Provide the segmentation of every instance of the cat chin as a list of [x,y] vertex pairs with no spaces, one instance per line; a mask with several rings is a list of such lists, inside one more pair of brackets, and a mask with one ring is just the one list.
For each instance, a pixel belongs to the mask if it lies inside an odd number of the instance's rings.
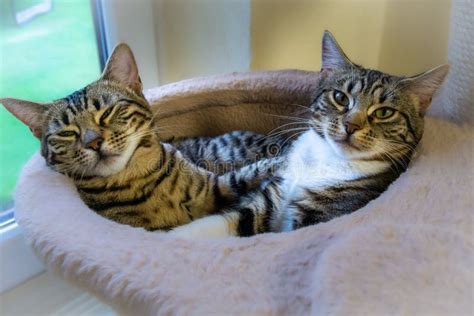
[[114,154],[106,156],[107,157],[97,158],[99,159],[92,173],[99,176],[104,177],[111,176],[120,172],[126,168],[129,161],[131,160],[137,146],[137,142],[135,141],[128,144],[125,151],[119,154]]
[[338,157],[348,160],[361,160],[368,159],[374,155],[370,152],[360,149],[354,144],[350,144],[346,142],[341,142],[333,140],[329,138],[327,140],[331,148]]
[[125,168],[126,164],[127,163],[115,163],[117,162],[109,163],[100,161],[94,169],[93,173],[97,174],[96,175],[104,177],[111,176],[121,171]]
[[102,158],[100,158],[90,172],[89,171],[90,175],[96,176],[107,177],[116,174],[125,169],[130,158],[126,155],[122,154],[120,155],[114,155]]

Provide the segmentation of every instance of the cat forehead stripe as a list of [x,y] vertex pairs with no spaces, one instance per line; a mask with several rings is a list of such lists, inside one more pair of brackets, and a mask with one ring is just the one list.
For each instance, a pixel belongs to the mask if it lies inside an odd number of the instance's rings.
[[70,111],[72,115],[76,115],[81,112],[88,110],[91,105],[94,109],[98,111],[104,106],[108,104],[110,98],[107,94],[102,94],[96,98],[92,98],[87,95],[87,87],[82,89],[78,90],[69,95],[62,99],[67,103],[66,111]]
[[86,89],[84,88],[74,92],[68,96],[64,98],[68,104],[69,105],[75,106],[77,110],[82,111],[87,108],[86,103]]

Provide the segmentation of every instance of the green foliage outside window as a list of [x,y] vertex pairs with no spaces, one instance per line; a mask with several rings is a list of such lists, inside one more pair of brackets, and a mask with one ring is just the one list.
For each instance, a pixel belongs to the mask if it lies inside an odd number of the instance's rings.
[[[90,2],[82,0],[52,0],[48,12],[41,12],[45,7],[35,7],[45,2],[38,0],[0,0],[0,97],[12,97],[41,102],[49,101],[63,97],[97,79],[100,72],[100,66]],[[22,166],[39,147],[39,141],[35,139],[26,127],[0,105],[0,212],[12,207],[12,193]],[[18,22],[18,11],[20,19],[29,17],[27,21]]]

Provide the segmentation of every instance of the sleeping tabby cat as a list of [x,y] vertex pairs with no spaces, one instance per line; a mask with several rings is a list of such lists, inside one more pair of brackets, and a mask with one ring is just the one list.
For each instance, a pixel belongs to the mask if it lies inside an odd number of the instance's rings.
[[284,166],[276,172],[276,176],[264,183],[261,188],[246,195],[236,207],[228,208],[225,215],[214,215],[175,229],[172,233],[183,236],[249,236],[259,233],[289,231],[305,226],[327,221],[335,217],[355,211],[380,195],[406,169],[423,134],[423,118],[431,102],[431,98],[445,78],[449,67],[444,65],[414,77],[399,77],[364,68],[351,62],[328,31],[323,37],[321,80],[313,101],[308,110],[307,124],[309,128],[293,143]]
[[[83,201],[99,214],[117,222],[145,228],[149,230],[168,229],[188,222],[221,209],[258,184],[261,177],[266,177],[271,164],[265,161],[247,166],[237,171],[232,171],[219,176],[190,162],[172,145],[161,141],[148,103],[142,93],[142,87],[134,57],[128,46],[122,44],[117,46],[108,62],[103,75],[99,80],[63,99],[47,104],[41,104],[13,99],[0,99],[1,103],[20,120],[29,126],[35,136],[41,139],[41,152],[50,168],[70,177],[74,182]],[[235,165],[241,166],[260,157],[269,157],[273,154],[269,149],[272,140],[250,132],[235,132],[213,139],[206,138],[173,142],[191,160],[215,161],[222,163],[232,159]],[[219,145],[225,143],[234,144],[226,147]]]

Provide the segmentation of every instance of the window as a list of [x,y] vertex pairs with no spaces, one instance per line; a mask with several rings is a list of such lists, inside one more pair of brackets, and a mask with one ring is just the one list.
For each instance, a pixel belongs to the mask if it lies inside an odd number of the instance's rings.
[[[97,79],[104,65],[108,52],[120,41],[126,42],[132,47],[142,69],[141,75],[146,87],[155,87],[158,83],[158,69],[156,60],[155,27],[153,16],[154,0],[135,1],[85,0],[0,0],[0,97],[11,97],[41,102],[45,102],[63,97]],[[32,154],[39,149],[39,141],[35,139],[27,128],[0,105],[0,279],[0,293],[15,286],[41,271],[43,267],[26,244],[20,227],[14,223],[12,193],[22,167]],[[136,17],[130,25],[130,16]]]
[[[13,0],[0,2],[0,95],[40,102],[44,102],[63,97],[98,78],[104,58],[104,47],[97,39],[93,13],[97,13],[90,1],[78,0]],[[13,215],[11,208],[13,207],[12,192],[21,169],[24,164],[39,147],[39,141],[34,138],[28,129],[0,105],[0,225],[11,222]]]

